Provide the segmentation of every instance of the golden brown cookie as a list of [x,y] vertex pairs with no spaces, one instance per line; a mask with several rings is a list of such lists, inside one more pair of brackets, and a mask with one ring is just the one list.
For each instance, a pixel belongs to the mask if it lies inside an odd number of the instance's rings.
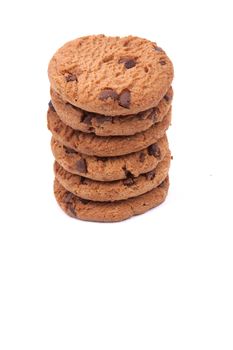
[[74,106],[68,102],[62,100],[62,99],[55,91],[51,89],[51,99],[52,105],[55,109],[60,119],[67,125],[74,129],[89,133],[95,132],[94,133],[99,136],[133,135],[146,130],[154,124],[161,121],[168,112],[170,108],[173,95],[173,89],[170,87],[157,106],[145,111],[139,113],[135,115],[123,116],[114,116],[114,117],[97,114],[85,111],[79,108]]
[[158,142],[141,151],[122,156],[114,157],[98,157],[85,155],[77,152],[63,145],[52,137],[51,144],[52,152],[57,162],[68,172],[99,181],[111,181],[115,180],[126,179],[128,172],[132,174],[135,177],[152,170],[156,167],[159,161],[163,159],[168,151],[168,142],[165,134]]
[[171,156],[169,151],[163,160],[159,162],[156,168],[149,172],[135,178],[129,171],[127,174],[127,179],[122,180],[107,182],[94,181],[81,176],[72,174],[63,169],[56,161],[54,164],[54,168],[55,176],[60,183],[65,189],[81,198],[96,201],[116,201],[138,196],[151,190],[159,185],[164,181],[167,176],[170,165],[170,160]]
[[93,35],[76,39],[67,43],[57,51],[50,61],[48,71],[51,87],[66,101],[84,110],[96,113],[112,116],[134,114],[144,111],[158,105],[159,102],[165,94],[171,84],[173,77],[173,67],[171,62],[163,50],[154,43],[148,40],[132,36],[124,37],[109,37],[102,35]]
[[104,222],[114,222],[124,220],[135,215],[141,214],[162,203],[166,198],[169,186],[169,181],[168,177],[159,186],[148,192],[142,195],[125,200],[114,202],[99,202],[89,201],[78,197],[66,190],[55,178],[54,187],[54,192],[56,200],[62,209],[70,216],[84,220]]
[[66,125],[61,121],[56,112],[49,108],[47,115],[48,121],[48,127],[55,139],[64,144],[64,145],[77,151],[89,155],[93,155],[101,157],[107,157],[118,156],[139,151],[158,141],[165,133],[170,124],[171,118],[171,109],[161,122],[155,124],[145,131],[131,136],[111,136],[105,137],[97,136],[94,134],[90,134],[75,130]]

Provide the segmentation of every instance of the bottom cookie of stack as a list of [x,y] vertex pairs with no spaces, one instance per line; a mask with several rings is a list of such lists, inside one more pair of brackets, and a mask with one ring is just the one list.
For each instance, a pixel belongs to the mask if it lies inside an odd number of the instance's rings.
[[55,179],[54,184],[54,192],[56,200],[62,209],[69,215],[76,218],[89,221],[110,222],[114,222],[121,221],[136,215],[144,213],[150,209],[156,207],[164,201],[167,195],[169,187],[169,179],[168,176],[160,185],[148,192],[133,198],[112,202],[96,202],[80,198],[68,191]]

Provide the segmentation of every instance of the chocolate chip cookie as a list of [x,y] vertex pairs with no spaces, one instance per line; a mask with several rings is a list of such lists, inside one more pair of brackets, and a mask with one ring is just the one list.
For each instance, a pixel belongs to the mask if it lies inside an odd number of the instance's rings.
[[149,172],[155,168],[160,160],[162,161],[168,151],[168,142],[165,134],[158,142],[141,151],[122,156],[114,157],[100,157],[90,156],[76,152],[76,151],[63,145],[52,137],[51,144],[52,152],[57,162],[68,172],[99,181],[111,181],[115,180],[126,179],[128,173],[132,174],[136,178],[141,174]]
[[76,39],[67,43],[56,52],[49,64],[48,73],[52,89],[56,91],[64,100],[86,111],[111,116],[136,114],[157,106],[159,102],[163,97],[171,84],[173,77],[173,66],[170,60],[164,51],[154,43],[148,40],[132,36],[124,37],[109,37],[102,35],[93,35]]
[[170,152],[168,152],[163,160],[159,162],[156,168],[142,175],[135,177],[128,171],[126,171],[126,178],[127,179],[109,182],[103,182],[91,180],[81,176],[72,174],[63,169],[56,161],[54,167],[55,176],[60,183],[65,189],[81,198],[96,201],[116,201],[138,196],[151,190],[159,185],[167,177],[170,164]]
[[128,135],[132,135],[146,130],[154,124],[161,121],[168,112],[171,105],[173,94],[172,88],[170,87],[157,106],[145,111],[139,113],[135,115],[121,116],[106,116],[85,111],[63,100],[55,91],[51,89],[51,102],[59,117],[64,123],[74,129],[89,133],[95,132],[94,133],[99,136],[113,136],[117,135],[121,136]]
[[66,146],[75,150],[75,151],[89,155],[93,155],[101,157],[109,157],[127,154],[141,150],[158,141],[165,133],[171,122],[171,109],[161,122],[155,124],[145,131],[131,136],[112,136],[104,137],[86,133],[73,129],[63,123],[60,119],[55,111],[50,107],[47,114],[48,122],[48,127],[55,139],[59,141]]
[[80,198],[68,191],[55,179],[54,186],[54,192],[56,200],[62,209],[70,216],[84,220],[104,222],[114,222],[124,220],[133,216],[134,215],[142,214],[152,208],[157,206],[163,202],[166,198],[169,186],[168,176],[159,186],[148,192],[139,196],[128,199],[115,202],[96,202],[83,199]]

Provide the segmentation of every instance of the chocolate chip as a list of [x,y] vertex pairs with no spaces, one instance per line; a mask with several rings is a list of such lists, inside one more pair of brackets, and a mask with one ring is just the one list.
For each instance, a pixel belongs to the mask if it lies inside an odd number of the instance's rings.
[[86,173],[87,171],[87,169],[86,160],[81,158],[81,159],[77,161],[77,170],[82,173]]
[[87,124],[87,125],[91,125],[92,119],[92,115],[88,113],[87,115],[85,112],[81,119],[81,122]]
[[56,112],[51,100],[50,100],[48,104],[48,105],[51,111],[52,110],[54,112]]
[[157,46],[154,46],[155,51],[163,52],[165,51],[161,48]]
[[81,203],[85,205],[89,203],[90,201],[86,199],[80,198],[79,196],[79,201],[80,199]]
[[63,146],[64,149],[66,154],[76,154],[78,153],[74,150],[65,146]]
[[125,68],[128,69],[133,68],[136,64],[136,60],[131,58],[122,58],[117,62],[120,63],[124,63]]
[[81,176],[80,179],[80,184],[86,184],[86,178]]
[[109,98],[114,99],[112,100],[116,100],[118,99],[118,95],[114,90],[110,88],[105,88],[107,89],[102,90],[100,94],[99,95],[99,99],[101,100],[105,100]]
[[152,120],[155,124],[156,120],[157,122],[158,116],[160,113],[160,109],[157,107],[156,106],[153,110],[152,114],[151,112]]
[[132,68],[136,65],[136,61],[133,59],[129,60],[124,63],[126,69],[128,69]]
[[73,196],[74,197],[72,193],[67,191],[64,195],[63,200],[65,203],[69,203],[73,200]]
[[165,180],[157,187],[159,188],[163,188],[165,184]]
[[134,178],[133,174],[129,171],[126,169],[125,168],[125,173],[127,178]]
[[166,65],[166,61],[162,59],[160,59],[159,62],[161,65]]
[[123,184],[126,186],[130,186],[134,184],[134,182],[133,178],[128,178],[124,180],[123,179]]
[[173,160],[173,156],[171,154],[171,160]]
[[125,168],[127,167],[123,167],[124,173],[125,171],[126,178],[127,179],[123,180],[123,184],[127,186],[130,186],[134,184],[134,177],[132,173]]
[[99,115],[96,116],[96,121],[100,124],[101,124],[107,121],[109,122],[113,122],[113,118],[109,116]]
[[167,93],[164,97],[164,98],[168,103],[170,101],[170,97]]
[[148,118],[148,115],[146,113],[142,112],[140,114],[139,112],[137,116],[142,120],[144,120]]
[[75,74],[69,73],[65,76],[66,81],[69,82],[73,81],[77,81],[77,78]]
[[119,105],[123,107],[128,109],[129,107],[130,109],[130,104],[131,100],[130,91],[127,89],[125,89],[120,93],[119,98]]
[[153,144],[149,146],[148,149],[148,154],[153,156],[157,158],[159,158],[161,154],[160,149],[157,144]]
[[76,211],[74,205],[75,204],[69,203],[68,202],[67,211],[68,215],[70,215],[72,217],[76,218]]
[[147,180],[151,180],[154,179],[155,175],[155,171],[151,171],[145,174]]
[[139,156],[140,163],[141,161],[143,163],[145,159],[145,155],[142,151]]
[[154,112],[154,109],[152,108],[150,109],[149,109],[146,111],[141,112],[137,114],[137,118],[138,117],[142,120],[144,120],[151,117],[151,116]]
[[67,204],[67,211],[70,216],[75,217],[76,217],[76,213],[73,202],[75,196],[70,192],[67,191],[64,195],[63,200],[63,202]]

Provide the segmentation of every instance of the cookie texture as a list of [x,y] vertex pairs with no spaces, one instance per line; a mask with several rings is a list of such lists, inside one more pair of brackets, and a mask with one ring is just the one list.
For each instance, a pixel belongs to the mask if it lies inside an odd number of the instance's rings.
[[89,133],[94,133],[99,136],[113,136],[117,135],[121,136],[128,135],[132,135],[144,131],[156,123],[161,121],[168,112],[171,105],[173,94],[172,88],[170,87],[157,106],[141,112],[135,115],[121,116],[106,116],[99,114],[88,112],[74,106],[68,102],[64,101],[55,91],[51,89],[51,102],[61,120],[67,125],[74,129]]
[[72,174],[63,169],[56,161],[54,167],[55,176],[65,189],[82,198],[94,201],[116,201],[138,196],[151,190],[159,185],[167,177],[170,164],[170,152],[168,152],[163,160],[159,162],[156,168],[151,171],[139,176],[135,178],[130,172],[126,170],[127,179],[109,182],[103,182],[91,180],[81,176]]
[[[68,172],[99,181],[111,181],[115,180],[126,179],[129,172],[135,177],[152,170],[157,166],[158,162],[163,159],[168,151],[169,147],[166,135],[164,135],[158,142],[141,151],[122,156],[114,157],[102,157],[90,156],[76,152],[76,151],[63,145],[52,137],[51,144],[52,152],[57,162]],[[85,173],[80,168],[80,160],[83,160],[86,165]]]
[[54,184],[54,192],[56,200],[62,209],[70,216],[84,220],[102,222],[117,222],[145,212],[152,208],[157,206],[163,202],[166,198],[169,186],[168,176],[158,187],[142,195],[125,200],[114,202],[97,202],[85,200],[78,197],[68,191],[55,179]]
[[173,67],[170,60],[164,51],[155,44],[148,40],[132,36],[124,37],[109,37],[102,35],[93,35],[76,39],[67,43],[56,52],[49,63],[48,74],[52,89],[56,91],[63,99],[71,104],[87,111],[112,116],[134,114],[144,111],[158,105],[159,102],[165,94],[171,84],[173,77]]
[[161,122],[155,124],[145,131],[131,136],[113,136],[103,137],[92,134],[84,133],[80,131],[74,130],[62,122],[55,111],[50,107],[47,114],[48,126],[49,130],[51,131],[55,139],[59,141],[66,146],[75,150],[78,152],[89,155],[93,155],[101,157],[105,157],[118,156],[139,151],[158,141],[165,133],[171,122],[171,109]]

